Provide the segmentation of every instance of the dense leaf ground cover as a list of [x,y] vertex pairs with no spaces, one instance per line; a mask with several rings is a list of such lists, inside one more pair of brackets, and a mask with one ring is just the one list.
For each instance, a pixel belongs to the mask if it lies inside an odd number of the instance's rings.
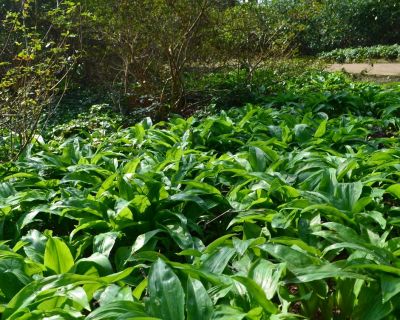
[[364,62],[368,60],[377,60],[382,59],[392,61],[400,59],[400,47],[399,43],[394,45],[380,45],[369,47],[361,47],[341,49],[336,49],[328,52],[324,52],[319,55],[323,59],[340,63],[349,62]]
[[149,119],[111,134],[104,129],[81,128],[81,134],[67,138],[59,137],[45,143],[40,138],[17,163],[0,165],[0,311],[3,319],[227,319],[292,319],[304,317],[312,319],[397,319],[400,312],[400,153],[399,130],[400,90],[398,86],[384,87],[368,84],[354,84],[337,75],[314,75],[288,84],[286,92],[268,98],[259,106],[249,105],[201,118],[177,118],[154,124]]

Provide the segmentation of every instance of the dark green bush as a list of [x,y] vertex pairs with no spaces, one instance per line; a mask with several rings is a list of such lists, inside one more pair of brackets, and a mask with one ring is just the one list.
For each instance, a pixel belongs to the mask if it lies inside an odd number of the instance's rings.
[[[387,0],[383,1],[377,0],[324,0],[320,1],[314,0],[305,0],[301,1],[287,0],[278,0],[271,3],[279,8],[282,13],[291,17],[291,19],[297,20],[303,22],[303,29],[299,34],[297,38],[299,48],[302,54],[313,54],[338,48],[342,48],[364,46],[371,46],[381,44],[389,45],[393,44],[400,43],[400,2],[397,0]],[[305,14],[301,14],[300,8],[306,4],[307,9]]]

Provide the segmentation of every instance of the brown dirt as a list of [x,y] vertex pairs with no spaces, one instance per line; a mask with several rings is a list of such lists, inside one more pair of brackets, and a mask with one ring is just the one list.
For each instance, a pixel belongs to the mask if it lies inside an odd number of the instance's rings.
[[373,63],[369,64],[365,63],[353,63],[351,64],[335,64],[331,65],[326,69],[329,71],[344,71],[353,74],[360,74],[368,76],[383,76],[400,77],[400,63]]

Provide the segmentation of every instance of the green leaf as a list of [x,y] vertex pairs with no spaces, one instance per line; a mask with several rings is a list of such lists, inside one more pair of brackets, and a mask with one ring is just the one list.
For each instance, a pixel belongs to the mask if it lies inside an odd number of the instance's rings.
[[21,238],[21,240],[27,242],[28,244],[24,246],[23,250],[27,256],[28,257],[34,261],[38,262],[39,263],[43,263],[44,261],[44,256],[47,239],[43,234],[38,231],[33,229],[33,230],[28,231],[27,235]]
[[193,248],[193,240],[185,225],[180,222],[181,223],[168,224],[164,226],[165,230],[169,233],[171,237],[182,250]]
[[32,282],[27,285],[12,298],[7,305],[3,317],[5,319],[16,319],[16,317],[10,317],[16,314],[21,310],[25,310],[28,308],[32,308],[40,302],[53,299],[57,291],[58,292],[62,292],[70,288],[76,287],[80,285],[95,284],[101,287],[101,286],[107,284],[101,278],[70,274],[62,274],[48,277]]
[[218,274],[222,274],[229,262],[232,258],[235,255],[236,251],[234,248],[226,247],[221,247],[217,249],[217,250],[210,254],[203,255],[201,259],[203,263],[201,268],[210,272]]
[[104,276],[108,275],[112,273],[112,267],[110,262],[107,256],[104,255],[99,253],[95,253],[90,256],[86,258],[82,258],[78,260],[75,264],[74,269],[75,273],[82,274],[86,274],[90,269],[95,268],[99,274],[99,275]]
[[383,302],[384,303],[388,302],[391,298],[400,293],[400,278],[386,275],[382,275],[381,278],[381,288],[382,292]]
[[267,157],[265,153],[259,148],[255,147],[250,147],[249,152],[249,161],[252,167],[253,171],[258,172],[265,172],[267,165]]
[[232,234],[227,234],[222,236],[215,240],[207,246],[205,250],[204,249],[204,253],[210,253],[217,249],[219,247],[229,239],[232,238],[235,234],[230,233]]
[[241,276],[234,276],[233,278],[245,286],[250,295],[265,311],[266,312],[271,314],[275,314],[278,312],[278,308],[269,300],[267,298],[265,293],[261,287],[253,280],[249,278]]
[[120,233],[114,232],[110,232],[106,233],[103,233],[95,236],[93,242],[93,252],[96,252],[104,255],[108,257],[109,256],[117,238],[118,238],[119,234]]
[[52,270],[57,274],[67,273],[74,265],[74,260],[72,255],[68,247],[61,239],[57,238],[50,237],[47,241],[44,256],[44,264],[47,268]]
[[360,222],[364,219],[370,219],[378,223],[382,230],[385,230],[387,223],[387,222],[382,213],[378,211],[370,211],[366,212],[358,213],[357,216],[361,216]]
[[131,288],[127,286],[123,287],[120,286],[115,284],[112,284],[107,287],[104,290],[101,294],[98,300],[98,302],[101,306],[106,305],[114,301],[133,301],[133,297]]
[[328,120],[323,120],[320,124],[314,135],[315,138],[321,138],[326,132],[326,128]]
[[140,284],[136,286],[137,287],[133,290],[132,295],[138,300],[140,300],[144,290],[147,288],[148,284],[148,278],[145,278]]
[[288,265],[292,265],[296,267],[306,267],[312,265],[319,265],[323,262],[318,258],[317,258],[305,253],[283,245],[277,244],[265,244],[258,247],[267,252],[274,257],[282,261],[287,263]]
[[391,186],[386,189],[386,192],[390,193],[394,196],[400,199],[400,184],[396,184]]
[[211,319],[213,312],[213,305],[211,300],[208,294],[200,280],[194,279],[189,276],[187,284],[187,302],[186,306],[187,310],[187,320],[207,320]]
[[307,252],[309,254],[311,254],[315,256],[320,256],[322,255],[321,251],[314,247],[307,244],[303,241],[300,239],[285,237],[278,237],[270,240],[271,243],[275,243],[284,244],[290,246],[296,246]]
[[152,316],[158,317],[164,320],[185,320],[184,308],[185,298],[184,292],[178,277],[174,273],[169,266],[167,266],[163,260],[159,259],[150,268],[148,289],[149,295],[149,300],[148,304],[149,312]]
[[388,315],[392,314],[394,310],[394,306],[390,303],[384,303],[381,295],[376,285],[369,287],[364,287],[359,296],[357,305],[352,316],[355,319],[376,320],[385,319]]
[[283,274],[286,269],[286,263],[274,264],[266,260],[261,260],[254,264],[249,272],[249,277],[251,278],[262,288],[266,295],[267,299],[271,300],[274,296],[278,289],[280,280]]
[[216,309],[215,313],[212,319],[215,320],[241,320],[246,318],[247,314],[246,312],[239,308],[232,307],[228,305],[218,305]]
[[142,268],[144,266],[140,264],[139,264],[132,267],[128,268],[116,273],[102,277],[101,280],[109,284],[112,283],[122,280],[129,276],[133,271],[134,270],[138,268]]
[[137,237],[131,249],[131,255],[135,254],[137,252],[141,249],[153,238],[159,233],[162,232],[160,229],[156,229],[140,235]]
[[160,318],[152,318],[147,315],[144,309],[143,305],[136,302],[126,301],[115,301],[104,305],[98,308],[87,316],[84,320],[117,320],[133,318],[139,318],[151,320],[155,320]]

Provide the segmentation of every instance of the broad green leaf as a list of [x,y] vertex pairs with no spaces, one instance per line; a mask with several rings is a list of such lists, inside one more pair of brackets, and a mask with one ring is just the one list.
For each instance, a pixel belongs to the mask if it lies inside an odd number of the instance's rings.
[[169,266],[168,266],[159,258],[152,266],[150,270],[148,287],[149,297],[148,307],[150,315],[166,320],[184,320],[185,318],[184,308],[185,302],[185,295],[181,284],[178,277],[174,273]]
[[212,253],[201,256],[202,264],[201,268],[210,272],[218,274],[222,274],[231,259],[235,255],[236,251],[234,248],[226,247],[221,247]]
[[295,267],[291,266],[287,268],[295,275],[295,278],[287,280],[290,283],[304,283],[319,280],[339,277],[352,279],[371,280],[373,279],[369,277],[360,273],[355,272],[350,269],[344,268],[341,266],[333,263],[329,264],[327,263],[318,267],[314,265],[302,267]]
[[383,302],[384,303],[388,302],[391,298],[400,293],[400,279],[397,277],[390,276],[386,275],[382,275],[380,279],[381,281],[381,288],[382,292]]
[[144,247],[147,243],[159,233],[163,231],[156,229],[140,235],[136,238],[135,242],[132,246],[131,250],[131,254],[134,254]]
[[387,265],[377,264],[371,264],[366,263],[362,264],[351,264],[345,268],[349,270],[354,269],[365,269],[375,271],[380,271],[400,276],[400,268],[395,267]]
[[207,320],[211,319],[213,312],[213,305],[211,300],[208,294],[200,280],[194,279],[189,276],[187,284],[187,301],[186,305],[187,311],[187,320]]
[[226,241],[234,236],[236,234],[228,234],[223,236],[222,236],[215,240],[207,246],[205,250],[204,249],[204,253],[210,253],[212,252],[220,246]]
[[109,275],[105,276],[101,278],[102,281],[108,284],[116,282],[126,278],[127,277],[136,269],[138,268],[142,268],[144,266],[140,264],[138,264],[133,267],[127,268],[119,272]]
[[276,243],[294,246],[296,246],[307,252],[309,254],[311,254],[315,256],[321,256],[322,252],[316,248],[311,246],[307,244],[303,241],[299,239],[286,237],[278,237],[270,240],[271,243]]
[[234,276],[233,278],[245,286],[248,292],[252,298],[253,299],[265,310],[265,312],[272,314],[276,314],[278,312],[278,308],[267,298],[265,293],[261,287],[253,280],[249,278],[241,276]]
[[98,300],[98,302],[101,306],[106,305],[114,301],[133,301],[133,298],[132,291],[128,286],[124,287],[114,284],[112,284],[107,287],[104,290],[101,294]]
[[16,314],[21,310],[25,310],[28,308],[46,300],[52,299],[57,291],[61,291],[70,288],[76,287],[81,285],[94,284],[101,286],[107,284],[102,279],[97,277],[68,274],[64,273],[64,274],[47,277],[33,282],[27,285],[12,298],[6,306],[6,309],[3,315],[3,318],[8,319],[11,315]]
[[113,301],[98,308],[88,315],[84,320],[106,320],[129,319],[142,319],[155,320],[160,318],[151,318],[145,311],[143,305],[136,302],[128,301]]
[[184,180],[186,181],[181,181],[181,183],[186,185],[190,187],[189,191],[190,190],[196,190],[202,193],[207,194],[212,194],[219,195],[221,194],[219,190],[211,185],[202,182],[194,181],[188,181]]
[[385,230],[387,223],[387,222],[382,213],[378,211],[370,211],[366,212],[356,214],[362,218],[358,220],[361,222],[362,220],[363,219],[371,219],[377,223],[378,223],[382,230]]
[[384,303],[381,295],[376,285],[371,287],[364,287],[360,294],[358,298],[358,303],[356,307],[352,316],[357,319],[376,320],[385,319],[388,315],[392,314],[394,310],[394,306],[390,303]]
[[139,285],[138,284],[134,290],[133,289],[132,295],[138,300],[140,300],[143,293],[146,288],[147,288],[148,284],[148,278],[145,278]]
[[[2,182],[1,184],[0,182],[0,198],[7,198],[15,194],[16,192],[16,191],[11,183],[6,182]],[[9,176],[8,179],[11,179],[12,177],[13,176]]]
[[247,313],[242,310],[243,309],[233,307],[228,305],[221,305],[216,307],[216,310],[212,318],[212,320],[241,320],[246,318],[247,314]]
[[266,260],[260,260],[254,264],[251,268],[249,273],[249,277],[253,279],[264,291],[267,299],[271,300],[274,296],[277,291],[282,276],[286,268],[286,263],[274,264]]
[[258,245],[264,244],[266,242],[265,238],[260,237],[260,238],[245,240],[241,240],[237,238],[233,238],[233,245],[238,254],[241,256],[245,253],[248,248],[254,247]]
[[169,233],[171,237],[182,250],[193,248],[194,245],[192,237],[188,231],[186,225],[181,222],[177,223],[171,224],[168,224],[164,226],[165,230]]
[[44,256],[46,245],[47,238],[42,234],[38,231],[33,229],[34,230],[27,231],[29,232],[25,236],[21,238],[21,239],[29,244],[25,245],[23,249],[26,255],[31,259],[39,263],[43,263],[44,261]]
[[393,185],[387,188],[386,191],[387,192],[391,193],[391,194],[400,199],[400,184],[396,184],[394,185]]
[[56,274],[60,274],[68,272],[74,265],[74,260],[72,255],[68,247],[61,239],[57,238],[50,237],[47,241],[44,256],[44,264],[47,268],[53,270]]
[[109,232],[107,233],[103,233],[95,236],[93,242],[93,252],[96,252],[104,255],[108,257],[109,256],[117,238],[120,234],[116,232]]
[[267,159],[266,155],[260,148],[254,147],[250,147],[249,152],[249,161],[251,165],[253,170],[256,172],[263,172],[266,170],[267,164]]
[[91,268],[95,268],[100,276],[104,276],[112,274],[112,266],[108,257],[102,254],[99,253],[95,253],[91,255],[91,256],[77,260],[73,269],[75,273],[82,274],[86,274]]
[[306,267],[312,265],[320,265],[324,263],[320,259],[300,251],[283,245],[277,244],[265,244],[258,247],[263,250],[269,253],[269,254],[283,262],[287,263],[288,265],[292,265],[296,267]]
[[321,138],[326,132],[326,128],[328,120],[323,120],[320,124],[314,135],[315,138]]

